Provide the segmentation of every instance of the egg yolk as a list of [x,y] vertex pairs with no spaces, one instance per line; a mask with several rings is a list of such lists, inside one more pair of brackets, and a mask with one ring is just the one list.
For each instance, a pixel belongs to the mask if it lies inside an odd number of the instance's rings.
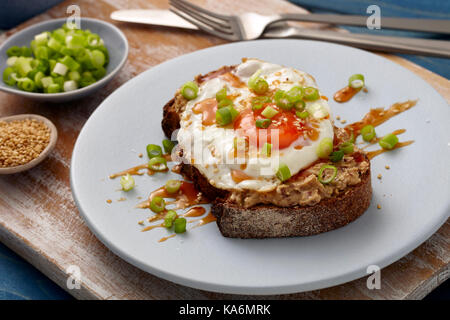
[[[287,148],[303,134],[303,125],[292,111],[285,111],[279,108],[274,104],[266,103],[263,108],[256,110],[247,109],[242,111],[234,123],[234,130],[241,130],[243,136],[249,137],[250,144],[256,142],[259,148],[266,142],[271,143],[277,139],[276,135],[278,135],[279,142],[277,147],[280,149]],[[274,116],[270,125],[265,129],[256,127],[256,119],[266,119],[260,114],[264,109],[268,105],[280,112]],[[264,139],[266,133],[268,139]],[[271,147],[275,148],[276,144]]]

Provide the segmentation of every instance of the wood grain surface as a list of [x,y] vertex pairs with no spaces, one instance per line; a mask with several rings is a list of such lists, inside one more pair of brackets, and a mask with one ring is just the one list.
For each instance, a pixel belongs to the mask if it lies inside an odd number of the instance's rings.
[[[197,32],[112,22],[124,32],[130,44],[129,59],[122,71],[107,87],[98,94],[75,102],[60,104],[37,103],[14,95],[0,93],[0,115],[4,116],[22,113],[35,113],[50,118],[58,129],[59,137],[56,147],[48,159],[35,168],[24,173],[0,177],[0,240],[14,250],[74,296],[81,299],[212,299],[235,298],[326,299],[420,299],[449,277],[450,243],[450,224],[448,220],[428,241],[400,260],[382,270],[382,284],[380,290],[368,290],[364,278],[339,286],[310,292],[287,295],[257,297],[220,294],[192,289],[163,280],[142,271],[122,260],[107,249],[89,230],[80,217],[70,192],[69,171],[72,150],[78,134],[83,125],[90,115],[105,98],[120,85],[148,68],[180,55],[223,43],[220,39]],[[84,1],[66,1],[16,28],[0,36],[1,43],[11,34],[36,22],[65,16],[68,4],[79,4],[82,16],[97,18],[111,22],[109,15],[113,10],[137,8],[168,8],[167,0],[117,0]],[[220,0],[196,0],[198,4],[217,11],[233,13],[252,11],[268,14],[275,12],[302,12],[301,8],[280,0]],[[383,56],[409,69],[430,83],[446,100],[450,102],[450,88],[449,81],[401,58],[388,55]],[[80,289],[68,290],[66,286],[67,278],[67,268],[71,265],[80,266],[82,283]]]

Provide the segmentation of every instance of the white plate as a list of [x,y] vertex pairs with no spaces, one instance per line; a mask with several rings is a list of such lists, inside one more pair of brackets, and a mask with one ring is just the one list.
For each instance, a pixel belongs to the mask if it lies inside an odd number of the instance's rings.
[[[368,52],[348,47],[321,42],[292,40],[265,40],[229,44],[206,49],[165,62],[143,73],[122,86],[107,98],[92,115],[81,131],[73,152],[71,171],[72,190],[79,209],[89,227],[108,248],[130,263],[159,277],[188,286],[211,291],[245,294],[274,294],[299,292],[332,286],[365,276],[368,265],[384,267],[399,259],[418,246],[434,233],[448,218],[450,209],[450,109],[445,100],[427,83],[407,70],[385,59]],[[212,223],[161,243],[156,241],[169,233],[161,228],[142,233],[138,222],[148,216],[148,211],[134,208],[138,196],[147,197],[149,192],[164,184],[168,177],[177,177],[172,173],[138,177],[136,190],[125,195],[118,191],[119,181],[108,179],[109,174],[145,162],[136,155],[144,152],[147,143],[159,143],[164,137],[160,125],[163,105],[171,98],[179,86],[199,73],[206,73],[223,65],[238,64],[242,57],[255,57],[272,62],[294,67],[312,74],[323,92],[330,98],[337,89],[343,88],[351,74],[361,73],[365,75],[369,93],[360,93],[348,103],[340,105],[329,99],[333,112],[350,122],[359,120],[370,108],[388,106],[395,102],[411,99],[420,99],[416,106],[378,127],[377,131],[381,135],[400,128],[408,129],[400,140],[416,140],[413,145],[376,157],[372,162],[373,197],[371,206],[364,215],[346,227],[316,236],[297,238],[258,240],[229,239],[222,237],[216,225]],[[115,202],[123,195],[128,201]],[[381,181],[375,178],[380,172],[383,176]],[[113,204],[107,204],[106,199],[114,199]],[[381,203],[382,209],[377,211],[376,205]],[[383,167],[390,164],[390,171]]]

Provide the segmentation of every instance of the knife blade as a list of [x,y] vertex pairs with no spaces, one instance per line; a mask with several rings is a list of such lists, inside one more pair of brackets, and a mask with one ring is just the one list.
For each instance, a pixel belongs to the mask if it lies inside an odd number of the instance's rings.
[[185,20],[172,12],[168,10],[149,10],[137,9],[135,10],[121,10],[112,12],[110,16],[113,20],[125,22],[129,22],[145,24],[161,26],[174,27],[197,30],[198,28],[194,25]]

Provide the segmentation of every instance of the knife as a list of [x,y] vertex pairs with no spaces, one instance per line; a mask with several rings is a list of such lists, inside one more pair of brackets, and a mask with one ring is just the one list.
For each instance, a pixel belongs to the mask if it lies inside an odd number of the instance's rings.
[[[441,40],[436,40],[413,38],[383,36],[362,34],[348,33],[315,29],[309,29],[289,26],[287,23],[281,22],[268,26],[262,37],[265,38],[293,38],[319,40],[340,43],[360,48],[379,51],[418,54],[441,57],[450,58],[450,42]],[[173,27],[194,30],[199,30],[196,26],[190,23],[172,12],[168,10],[152,10],[136,9],[134,10],[121,10],[112,12],[110,18],[117,21],[137,23],[160,26]]]
[[186,29],[190,29],[199,30],[196,26],[190,23],[172,12],[168,10],[148,10],[138,9],[134,10],[121,10],[112,12],[110,18],[117,21],[147,24],[161,26],[174,27]]

